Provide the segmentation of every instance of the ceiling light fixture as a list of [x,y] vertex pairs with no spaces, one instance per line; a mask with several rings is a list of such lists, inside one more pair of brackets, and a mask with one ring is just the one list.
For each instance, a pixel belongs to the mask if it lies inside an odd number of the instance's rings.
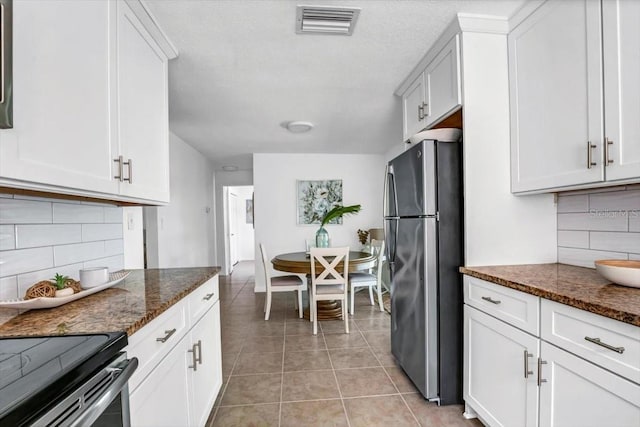
[[226,166],[222,166],[222,170],[225,171],[230,172],[239,170],[238,169],[238,167],[233,165],[224,165]]
[[293,133],[304,133],[310,131],[314,127],[313,123],[304,121],[290,121],[292,122],[287,122],[285,126],[287,130]]

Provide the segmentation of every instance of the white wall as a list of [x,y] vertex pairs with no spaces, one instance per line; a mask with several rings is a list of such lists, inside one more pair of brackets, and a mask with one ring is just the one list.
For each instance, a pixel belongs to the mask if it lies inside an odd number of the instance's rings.
[[22,298],[29,287],[41,280],[49,279],[57,273],[79,279],[79,269],[106,265],[110,271],[122,270],[124,266],[123,245],[122,209],[109,204],[88,203],[4,194],[0,194],[0,300]]
[[224,235],[225,227],[225,214],[226,202],[223,188],[230,186],[248,186],[253,185],[253,171],[249,170],[240,170],[235,172],[215,171],[215,222],[216,254],[215,265],[221,267],[221,275],[229,275],[228,264],[226,257],[228,250],[224,248],[226,240]]
[[237,196],[237,217],[236,221],[237,227],[238,258],[240,261],[251,260],[255,260],[255,236],[253,224],[246,222],[246,200],[251,200],[253,196],[253,186],[239,186],[235,187],[230,187],[229,190]]
[[171,197],[170,204],[166,206],[144,208],[146,221],[148,268],[192,267],[213,265],[213,229],[214,225],[213,194],[213,167],[205,157],[177,136],[170,133],[170,185]]
[[[296,180],[312,180],[343,179],[343,205],[362,204],[362,209],[359,214],[345,217],[342,225],[330,225],[326,227],[330,235],[333,246],[347,245],[360,248],[357,238],[357,229],[379,228],[383,226],[382,211],[385,162],[383,155],[307,154],[254,154],[254,182],[255,200],[254,213],[256,245],[260,243],[265,244],[269,257],[279,253],[301,251],[305,250],[305,239],[313,239],[319,225],[297,225]],[[264,270],[261,262],[256,262],[256,291],[265,291]]]
[[144,267],[143,208],[139,206],[122,207],[123,219],[123,234],[124,256],[124,269],[143,269]]
[[467,265],[487,265],[556,262],[556,208],[553,195],[515,196],[510,193],[510,153],[507,43],[505,35],[464,32],[462,39],[463,93],[463,129],[465,204],[465,249]]
[[600,259],[623,259],[640,260],[640,185],[632,185],[626,187],[564,193],[560,193],[558,201],[558,261],[562,263],[594,268],[594,261]]

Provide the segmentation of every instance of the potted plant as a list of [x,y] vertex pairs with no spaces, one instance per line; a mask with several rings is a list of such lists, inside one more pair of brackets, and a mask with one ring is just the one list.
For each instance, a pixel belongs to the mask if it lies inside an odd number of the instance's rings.
[[74,294],[74,289],[67,286],[69,278],[68,276],[64,276],[57,273],[54,278],[50,279],[53,283],[56,288],[55,297],[62,297],[72,295]]
[[358,205],[342,206],[337,206],[327,212],[323,217],[321,221],[321,225],[319,229],[316,234],[316,247],[329,247],[329,235],[327,231],[324,226],[334,219],[339,218],[345,215],[349,215],[358,213],[361,209],[361,205],[357,204]]

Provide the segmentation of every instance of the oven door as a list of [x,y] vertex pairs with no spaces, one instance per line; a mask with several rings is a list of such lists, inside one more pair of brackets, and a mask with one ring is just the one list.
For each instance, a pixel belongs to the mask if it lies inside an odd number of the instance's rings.
[[54,406],[33,424],[34,426],[61,427],[84,427],[89,426],[130,427],[128,381],[138,366],[137,358],[126,359],[126,352],[122,352],[104,367],[96,372],[85,382]]

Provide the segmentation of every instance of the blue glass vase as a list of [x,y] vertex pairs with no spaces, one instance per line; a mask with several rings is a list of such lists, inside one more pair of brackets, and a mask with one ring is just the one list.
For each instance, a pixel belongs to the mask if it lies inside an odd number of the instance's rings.
[[327,230],[322,227],[320,227],[318,231],[316,233],[316,247],[321,248],[325,248],[329,247],[329,235],[327,231]]

